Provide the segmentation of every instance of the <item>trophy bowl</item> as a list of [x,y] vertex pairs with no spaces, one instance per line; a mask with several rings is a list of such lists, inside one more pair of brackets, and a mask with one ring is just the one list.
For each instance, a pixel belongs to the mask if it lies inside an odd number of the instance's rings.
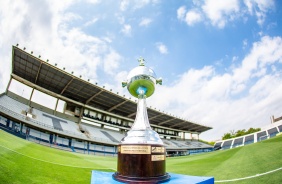
[[139,94],[139,90],[141,86],[142,87],[145,89],[145,94],[147,98],[151,96],[154,92],[155,91],[156,75],[153,70],[147,67],[143,66],[139,66],[130,71],[130,72],[127,78],[128,84],[127,83],[127,88],[130,94],[135,97],[138,98]]

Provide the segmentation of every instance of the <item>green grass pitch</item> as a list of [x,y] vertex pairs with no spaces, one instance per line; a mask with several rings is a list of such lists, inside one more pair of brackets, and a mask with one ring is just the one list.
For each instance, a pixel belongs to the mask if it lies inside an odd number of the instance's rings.
[[[84,183],[89,184],[91,177],[91,170],[97,170],[114,172],[116,168],[116,157],[106,157],[80,154],[59,150],[27,141],[16,137],[0,130],[0,184],[16,184],[25,183],[33,184],[37,183],[60,184]],[[206,176],[214,176],[216,181],[247,177],[262,173],[282,167],[282,135],[262,142],[242,147],[227,150],[182,157],[167,158],[166,162],[167,172],[172,173],[176,173],[189,175]],[[265,175],[249,179],[228,183],[249,183],[253,184],[262,183],[282,183],[282,169],[278,171]]]

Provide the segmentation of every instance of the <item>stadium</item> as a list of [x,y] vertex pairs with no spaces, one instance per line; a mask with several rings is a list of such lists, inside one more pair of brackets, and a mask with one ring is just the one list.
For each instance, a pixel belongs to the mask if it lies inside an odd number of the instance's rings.
[[[5,92],[0,95],[0,111],[1,145],[0,152],[2,161],[0,179],[1,183],[37,183],[41,181],[49,183],[90,183],[90,170],[115,171],[116,164],[117,146],[134,122],[136,111],[136,101],[109,90],[92,83],[56,67],[26,51],[16,46],[12,46],[12,70],[9,82]],[[199,140],[200,134],[211,129],[210,127],[179,118],[173,115],[164,113],[152,108],[148,108],[148,115],[151,126],[160,136],[166,148],[166,156],[174,158],[167,158],[167,170],[174,173],[194,175],[215,176],[215,182],[277,183],[281,182],[282,149],[281,142],[282,122],[281,118],[273,119],[272,124],[253,134],[218,142],[213,146],[204,143]],[[51,108],[32,100],[34,93],[42,93],[56,99],[55,107]],[[32,93],[26,98],[10,90],[10,86],[16,81],[28,87]],[[58,110],[61,104],[63,110]]]

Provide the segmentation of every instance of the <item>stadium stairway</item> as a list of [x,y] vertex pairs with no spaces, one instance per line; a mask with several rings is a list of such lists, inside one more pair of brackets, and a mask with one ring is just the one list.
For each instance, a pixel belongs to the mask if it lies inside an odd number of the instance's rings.
[[111,135],[107,132],[105,131],[101,131],[104,135],[108,137],[111,141],[118,143],[120,142],[117,140]]

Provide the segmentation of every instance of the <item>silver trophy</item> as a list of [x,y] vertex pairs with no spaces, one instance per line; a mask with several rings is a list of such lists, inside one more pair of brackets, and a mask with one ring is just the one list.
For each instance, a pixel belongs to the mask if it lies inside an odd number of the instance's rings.
[[127,133],[118,146],[118,156],[117,171],[112,175],[115,180],[127,183],[159,183],[164,182],[170,179],[170,175],[166,171],[165,163],[166,155],[166,151],[162,141],[159,136],[158,133],[153,130],[150,125],[147,113],[146,98],[151,96],[154,93],[156,84],[162,84],[162,79],[157,79],[153,70],[145,66],[143,57],[138,60],[140,65],[130,71],[126,81],[121,83],[124,88],[126,86],[131,95],[138,98],[137,111],[136,117],[134,123],[131,128]]

